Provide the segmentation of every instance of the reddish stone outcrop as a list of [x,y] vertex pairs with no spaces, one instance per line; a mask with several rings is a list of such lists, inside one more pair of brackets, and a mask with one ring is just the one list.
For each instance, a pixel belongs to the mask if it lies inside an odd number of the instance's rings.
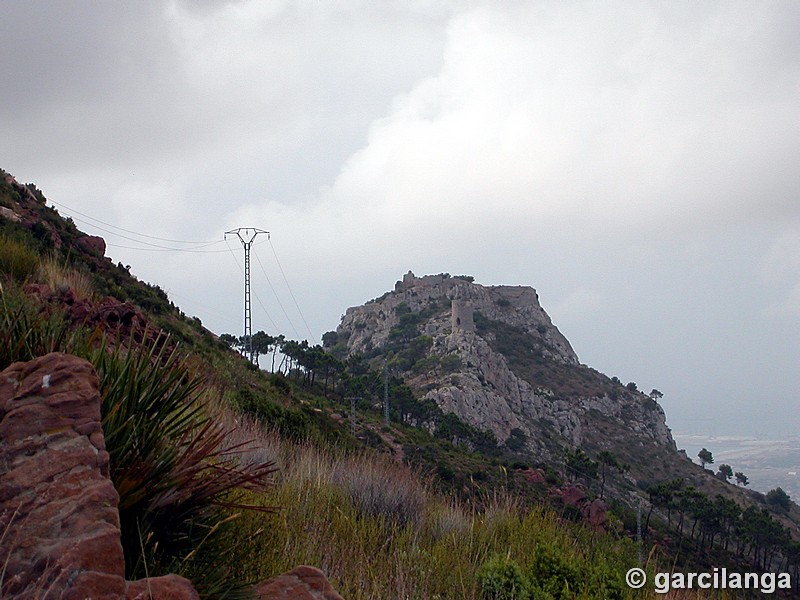
[[536,485],[542,485],[546,484],[546,480],[545,475],[542,469],[529,467],[525,469],[520,471],[529,483]]
[[587,497],[586,493],[582,486],[576,485],[566,485],[555,492],[556,497],[560,497],[565,506],[570,506],[579,509],[586,523],[597,532],[604,531],[607,520],[608,504],[602,500],[598,498],[591,500]]
[[5,534],[0,560],[6,567],[2,590],[3,598],[35,598],[48,591],[56,598],[121,598],[125,593],[124,562],[119,530],[118,495],[108,477],[108,458],[100,423],[100,399],[97,375],[87,361],[55,352],[28,363],[15,363],[0,374],[0,530]]
[[19,223],[22,221],[21,217],[12,210],[6,207],[0,206],[0,217],[4,218],[13,222]]
[[147,335],[149,342],[155,343],[159,333],[154,329],[148,330],[148,323],[145,315],[132,304],[127,302],[122,302],[112,297],[106,297],[98,301],[87,298],[78,298],[72,289],[52,290],[47,284],[27,284],[23,289],[25,293],[42,304],[42,310],[63,315],[67,322],[75,326],[82,326],[92,329],[98,328],[105,333],[110,342],[119,337],[124,339],[132,336],[134,340],[141,343]]
[[561,498],[565,505],[580,508],[586,500],[586,493],[582,487],[575,485],[569,485],[562,488],[560,491]]
[[177,575],[172,574],[160,577],[155,577],[129,582],[126,591],[125,600],[199,600],[199,596],[189,580]]
[[308,566],[299,566],[284,574],[271,578],[260,584],[255,589],[257,598],[261,600],[343,600],[341,596],[335,591],[323,573],[319,569]]
[[0,561],[5,570],[0,595],[3,599],[56,598],[63,600],[195,600],[199,597],[188,580],[174,575],[131,582],[124,581],[124,560],[120,537],[118,506],[119,498],[109,477],[109,460],[101,427],[99,381],[91,363],[73,356],[53,353],[27,363],[14,363],[0,374],[0,534],[2,538]]
[[89,253],[93,253],[101,257],[105,255],[106,247],[105,240],[99,236],[85,235],[77,240],[78,247]]
[[[124,580],[124,559],[120,536],[117,493],[109,477],[109,460],[101,427],[99,381],[91,363],[73,356],[53,353],[26,363],[14,363],[0,374],[0,563],[3,567],[0,597],[6,600],[44,597],[65,600],[198,600],[198,594],[189,581],[175,574],[129,582]],[[255,591],[262,600],[342,600],[320,570],[303,565],[257,586]]]
[[583,508],[583,513],[589,526],[593,528],[596,531],[603,531],[607,522],[608,504],[601,499],[595,499]]

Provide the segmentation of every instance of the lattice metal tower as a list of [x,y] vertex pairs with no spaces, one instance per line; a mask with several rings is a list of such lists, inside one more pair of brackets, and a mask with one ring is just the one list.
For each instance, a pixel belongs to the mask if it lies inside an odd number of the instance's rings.
[[252,342],[252,319],[251,296],[250,273],[250,249],[257,235],[262,234],[266,234],[269,238],[269,232],[255,228],[239,228],[225,232],[224,237],[227,241],[227,235],[236,235],[242,244],[244,249],[244,341],[247,345],[247,352],[250,362],[255,364]]
[[384,426],[389,427],[389,374],[388,367],[387,363],[384,363],[384,368],[383,372],[384,378],[384,400],[383,404],[384,416]]

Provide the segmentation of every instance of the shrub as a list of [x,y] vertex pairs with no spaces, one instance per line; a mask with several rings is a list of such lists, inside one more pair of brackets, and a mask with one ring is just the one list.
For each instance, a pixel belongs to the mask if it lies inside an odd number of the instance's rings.
[[5,275],[13,281],[22,282],[28,279],[36,272],[39,262],[39,257],[37,253],[24,244],[4,235],[0,237],[0,274]]
[[[281,406],[266,398],[257,396],[247,389],[242,389],[237,392],[236,399],[236,404],[241,411],[254,417],[260,422],[273,428],[288,438],[297,441],[302,441],[311,436],[314,429],[310,418],[300,409]],[[272,375],[273,381],[280,383],[279,389],[283,389],[283,385],[288,389],[289,385],[283,376]]]
[[0,370],[14,362],[31,360],[54,351],[71,352],[79,354],[85,349],[88,336],[82,331],[71,331],[60,314],[47,314],[32,300],[26,297],[22,291],[15,287],[4,288],[0,285]]
[[518,451],[524,449],[526,443],[527,437],[525,433],[521,429],[517,428],[513,428],[510,433],[510,436],[506,439],[505,444],[510,450],[514,451]]
[[531,597],[529,593],[529,583],[516,562],[506,556],[494,555],[481,566],[477,573],[477,577],[483,599],[489,600],[526,600]]
[[530,575],[531,585],[545,592],[557,599],[573,597],[581,588],[582,574],[578,566],[572,563],[559,549],[548,543],[542,543],[537,546]]
[[373,517],[382,517],[388,521],[402,525],[418,523],[428,498],[428,492],[411,471],[398,465],[388,464],[376,459],[368,460],[363,457],[339,461],[334,465],[331,475],[332,483],[344,490],[359,513]]

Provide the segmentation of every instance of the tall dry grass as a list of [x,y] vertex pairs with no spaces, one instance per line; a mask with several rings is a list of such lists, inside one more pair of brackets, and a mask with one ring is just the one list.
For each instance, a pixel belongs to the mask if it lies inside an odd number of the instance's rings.
[[[598,535],[574,523],[566,522],[545,506],[523,507],[515,497],[500,493],[482,500],[480,509],[436,494],[406,467],[378,454],[345,455],[306,444],[291,443],[245,419],[227,414],[237,427],[229,443],[240,444],[249,438],[249,445],[243,446],[243,460],[273,460],[278,468],[274,485],[263,501],[282,508],[274,515],[246,514],[238,520],[244,542],[233,551],[232,559],[241,567],[241,576],[254,582],[290,569],[299,564],[310,564],[322,568],[338,591],[347,599],[438,598],[478,599],[486,597],[478,572],[497,555],[513,560],[523,572],[540,576],[557,593],[553,598],[652,597],[632,594],[624,585],[624,575],[636,562],[636,548],[630,540]],[[560,578],[573,577],[572,586],[583,586],[578,594],[561,595]]]
[[70,289],[77,299],[92,299],[95,293],[93,284],[89,275],[79,271],[61,262],[54,257],[50,256],[42,260],[39,265],[38,274],[39,281],[46,284],[55,292],[63,293]]

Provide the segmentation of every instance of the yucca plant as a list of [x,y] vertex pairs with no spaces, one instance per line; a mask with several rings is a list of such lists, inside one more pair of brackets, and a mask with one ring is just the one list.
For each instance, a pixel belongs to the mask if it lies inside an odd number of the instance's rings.
[[237,490],[259,490],[264,488],[268,475],[274,470],[271,464],[241,464],[237,458],[237,448],[226,447],[224,441],[229,432],[209,418],[202,397],[202,382],[187,371],[173,345],[164,336],[157,336],[149,348],[127,349],[120,343],[112,353],[102,346],[94,352],[93,361],[100,377],[103,403],[103,425],[111,466],[111,477],[120,496],[120,516],[127,577],[134,578],[177,572],[190,578],[203,596],[232,597],[240,583],[230,579],[225,558],[229,529],[236,509],[271,510],[240,501]]
[[188,577],[204,597],[234,597],[244,584],[230,576],[226,556],[237,533],[232,524],[239,509],[272,510],[240,501],[240,490],[262,490],[273,468],[270,463],[240,463],[237,455],[242,446],[224,443],[230,431],[210,418],[204,404],[202,381],[188,372],[175,347],[165,336],[144,334],[142,344],[118,339],[109,351],[103,332],[72,327],[57,313],[52,313],[27,296],[15,284],[0,285],[0,370],[17,361],[27,361],[54,351],[69,352],[90,360],[98,372],[101,388],[104,437],[110,456],[111,477],[120,497],[119,510],[128,579],[176,572]]

